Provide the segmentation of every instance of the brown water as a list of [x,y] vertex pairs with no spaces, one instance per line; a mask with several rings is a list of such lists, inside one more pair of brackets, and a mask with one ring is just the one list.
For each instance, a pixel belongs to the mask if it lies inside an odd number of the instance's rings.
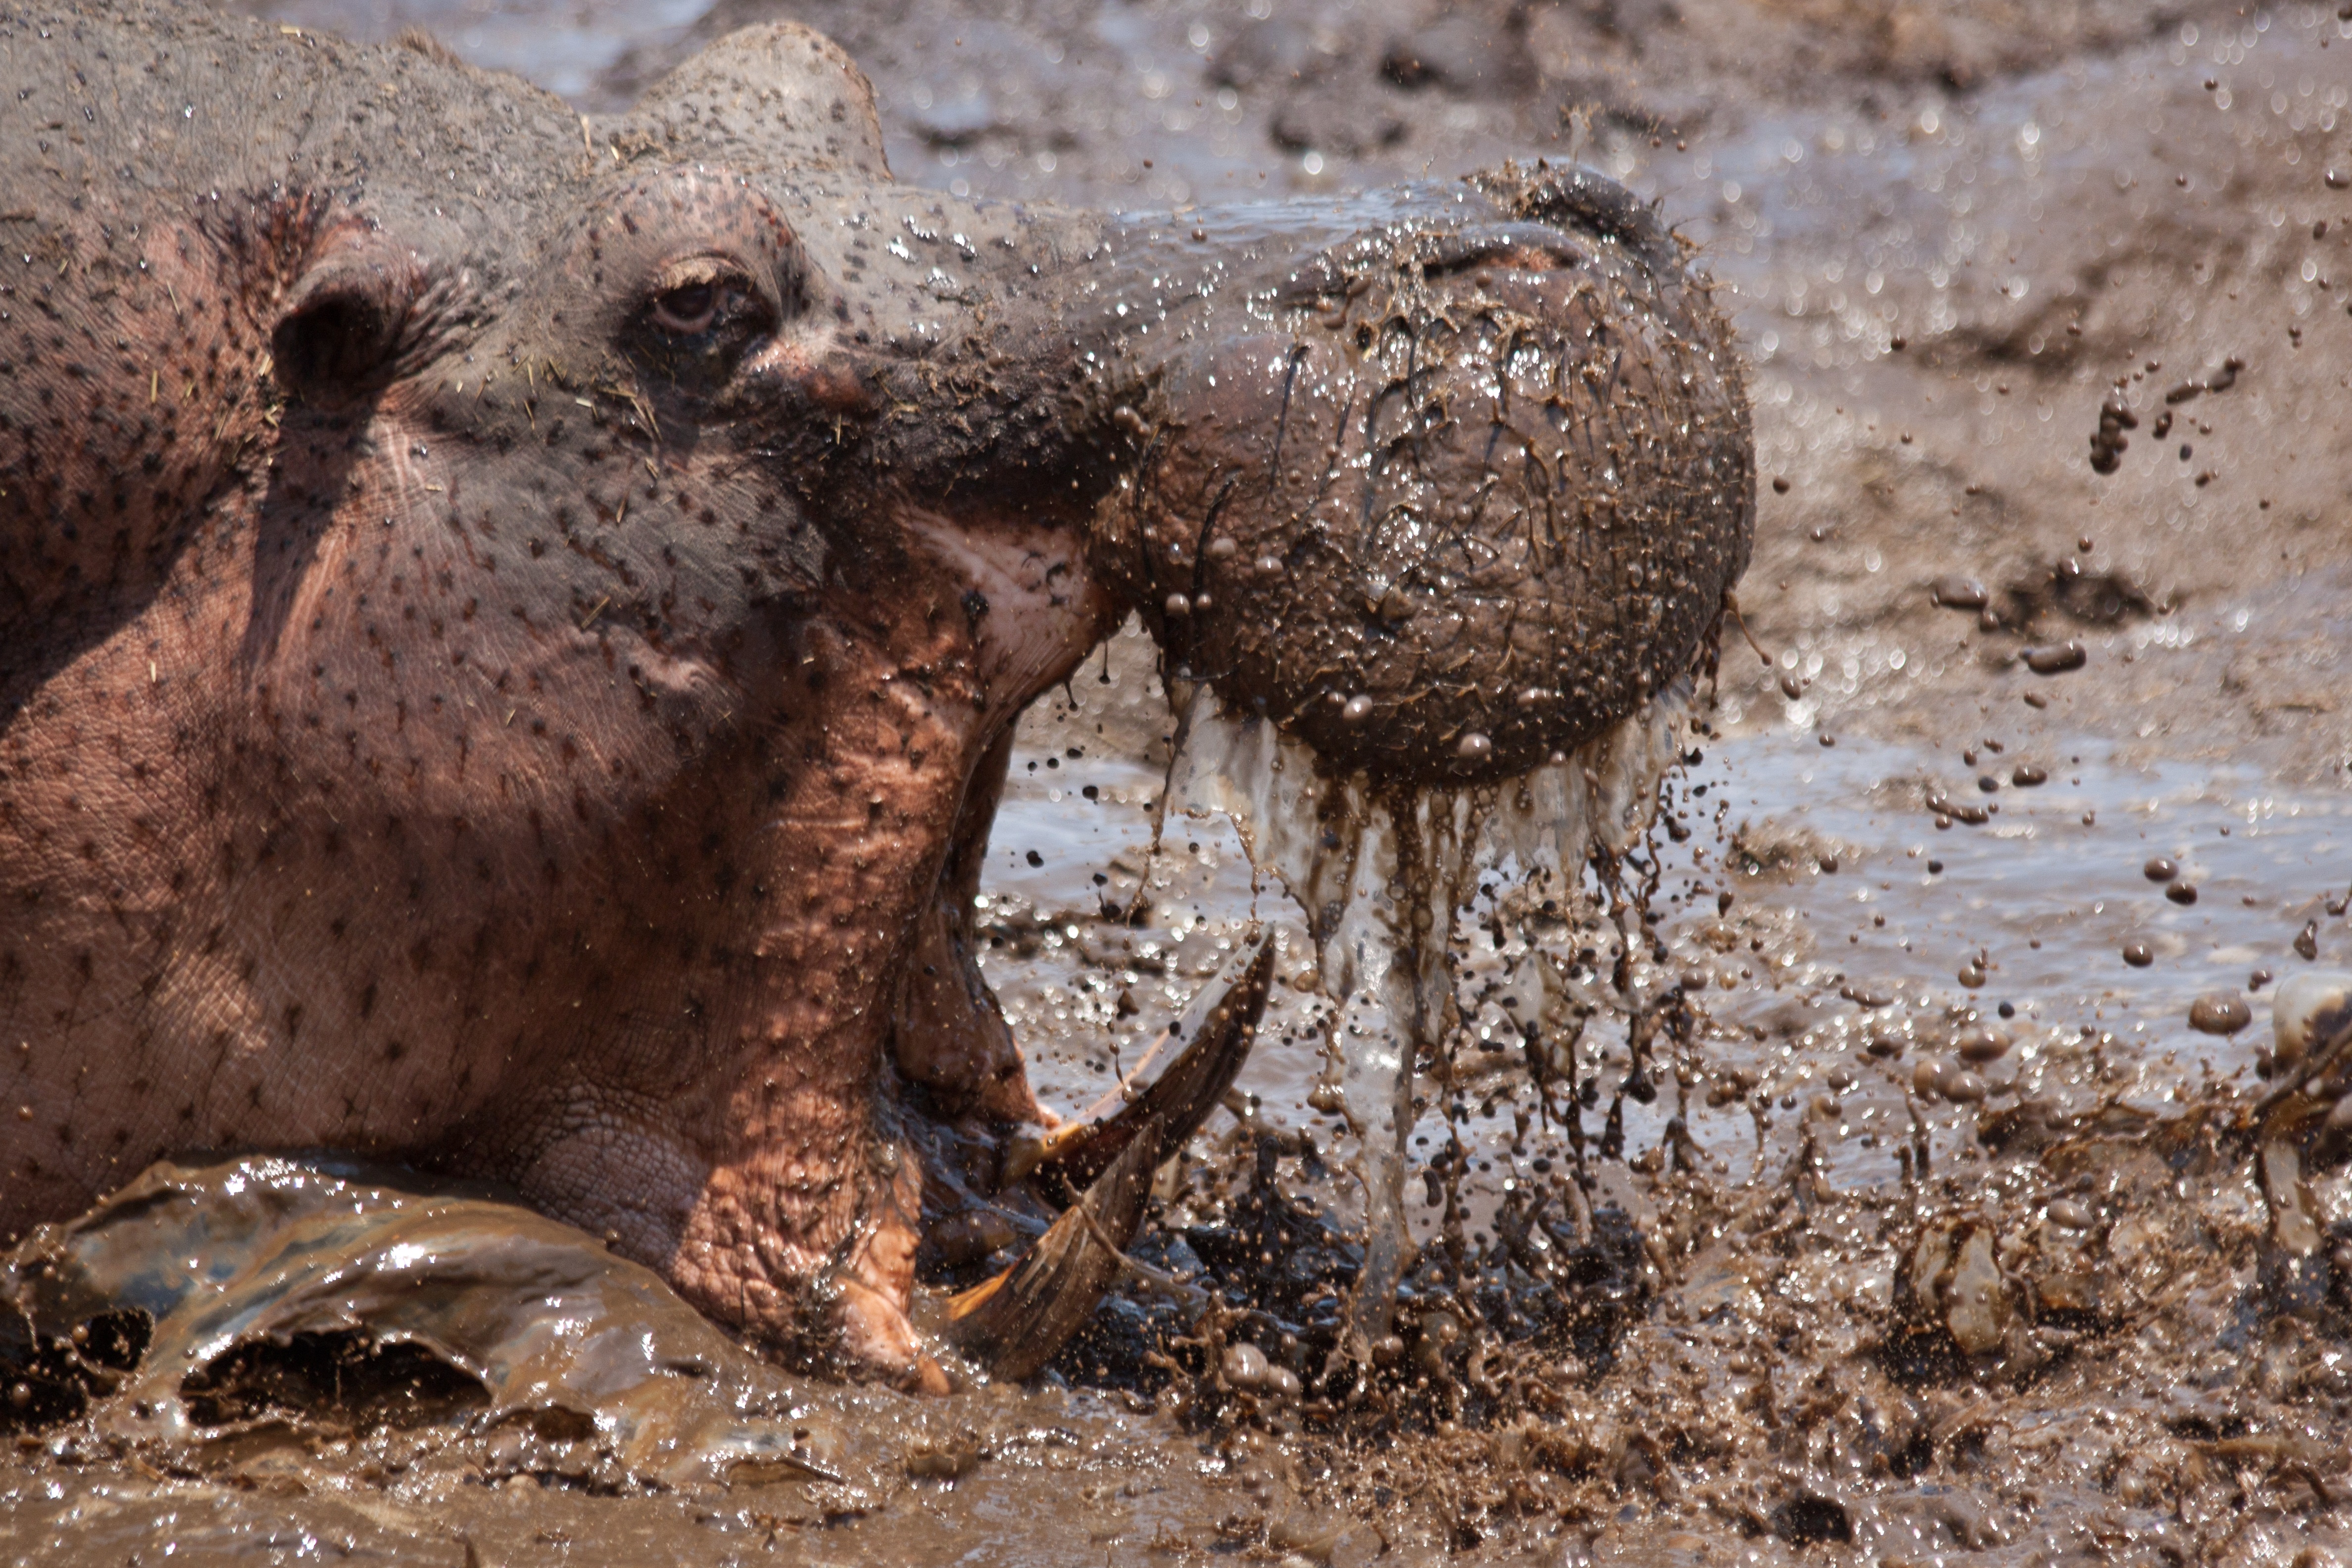
[[[583,1238],[482,1206],[458,1215],[488,1262],[421,1332],[451,1365],[483,1365],[482,1321],[576,1346],[613,1320],[694,1344],[706,1372],[630,1384],[682,1436],[658,1458],[631,1446],[627,1393],[424,1381],[467,1406],[456,1420],[319,1401],[319,1375],[228,1436],[162,1430],[116,1402],[19,1441],[1,1477],[0,1556],[28,1562],[238,1560],[1123,1563],[1207,1556],[1548,1562],[2347,1562],[2352,1379],[2343,1268],[2283,1267],[2244,1137],[2276,974],[2352,961],[2352,729],[2344,420],[2352,262],[2352,29],[2326,7],[1953,5],[1772,0],[1556,5],[1452,32],[1407,4],[973,5],[807,5],[875,71],[900,177],[992,193],[1152,206],[1445,174],[1514,155],[1581,156],[1652,195],[1705,250],[1750,356],[1765,496],[1743,610],[1773,666],[1727,647],[1711,736],[1669,787],[1687,837],[1660,833],[1635,864],[1664,947],[1642,996],[1683,991],[1633,1093],[1625,1017],[1598,1014],[1540,1102],[1512,1018],[1529,1005],[1522,927],[1462,932],[1462,1027],[1417,1086],[1411,1269],[1391,1369],[1355,1395],[1321,1362],[1360,1208],[1317,995],[1283,986],[1240,1089],[1172,1173],[1139,1259],[1212,1295],[1131,1281],[1037,1389],[974,1389],[940,1403],[802,1386],[738,1352]],[[1055,1110],[1094,1106],[1258,917],[1277,923],[1286,978],[1310,963],[1295,913],[1221,821],[1174,819],[1151,853],[1170,728],[1147,647],[1130,634],[1031,714],[990,854],[986,969]],[[696,37],[696,5],[372,7],[305,0],[274,15],[371,37],[415,25],[599,109]],[[1497,87],[1394,86],[1377,72],[1392,34],[1432,56],[1505,47]],[[297,1295],[262,1277],[285,1232],[247,1221],[210,1233],[266,1317]],[[334,1255],[383,1260],[427,1194],[386,1191]],[[2086,461],[2116,379],[2139,423],[2112,476]],[[1301,1374],[1300,1395],[1215,1374],[1243,1340]],[[574,1283],[565,1310],[504,1249],[529,1233]],[[2225,1038],[2189,1027],[2191,1003],[2226,993],[2248,1004],[2250,1026]],[[732,1458],[796,1442],[830,1442],[824,1476]],[[2352,1194],[2339,1167],[2314,1183],[2322,1222],[2352,1235]],[[2022,655],[2072,640],[2084,666],[2043,677]],[[2190,377],[2231,384],[2168,405]]]

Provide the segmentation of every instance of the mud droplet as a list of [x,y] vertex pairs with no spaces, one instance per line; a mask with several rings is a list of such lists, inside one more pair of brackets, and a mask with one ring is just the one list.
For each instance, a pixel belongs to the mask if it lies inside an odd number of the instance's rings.
[[2317,955],[2316,936],[2318,928],[2315,920],[2305,923],[2294,941],[2293,946],[2298,955],[2307,961],[2315,961]]
[[1912,1075],[1912,1089],[1916,1095],[1932,1100],[1942,1097],[1954,1070],[1941,1058],[1924,1058],[1916,1064]]
[[1342,709],[1343,720],[1351,724],[1360,724],[1370,718],[1373,710],[1373,700],[1367,695],[1358,694],[1348,699]]
[[2011,1047],[2011,1042],[2005,1035],[1990,1029],[1972,1029],[1962,1034],[1956,1043],[1958,1053],[1965,1061],[1974,1064],[1997,1060],[2005,1056]]
[[1840,865],[1838,857],[1826,855],[1819,858],[1818,863],[1820,870],[1824,874],[1837,874]]
[[1245,1342],[1237,1342],[1224,1347],[1221,1361],[1221,1369],[1227,1383],[1237,1388],[1256,1389],[1265,1382],[1269,1364],[1264,1352],[1257,1346]]
[[2074,1200],[2061,1198],[2051,1203],[2045,1212],[2050,1222],[2064,1228],[2079,1232],[2088,1230],[2093,1223],[2093,1216],[2086,1207]]
[[2248,1026],[2252,1018],[2251,1009],[2242,997],[2231,993],[2214,993],[2199,997],[2191,1004],[2188,1016],[2190,1026],[2202,1034],[2231,1036]]
[[2315,1044],[2324,1047],[2339,1033],[2352,1026],[2352,973],[2332,971],[2313,971],[2297,973],[2280,984],[2273,1000],[2274,1060],[2282,1070],[2301,1064]]
[[2154,953],[2146,942],[2134,942],[2124,945],[2121,955],[2126,964],[2135,967],[2146,967],[2154,963]]
[[2179,882],[2166,888],[2165,896],[2168,900],[2184,907],[2193,905],[2198,901],[2198,890],[2194,885],[2187,882]]
[[1171,593],[1165,602],[1165,612],[1171,617],[1183,617],[1191,614],[1192,605],[1187,595],[1181,593]]
[[1989,1355],[2002,1347],[2009,1312],[2008,1294],[1994,1255],[1994,1236],[1989,1227],[1979,1226],[1963,1241],[1946,1295],[1948,1326],[1961,1351],[1972,1356]]
[[2044,769],[2032,764],[2021,764],[2013,770],[2011,783],[2019,787],[2035,787],[2046,783],[2048,775]]
[[1986,984],[1987,973],[1977,962],[1970,961],[1958,971],[1956,978],[1962,986],[1972,990],[1980,988]]
[[1982,582],[1965,577],[1947,575],[1937,578],[1931,585],[1931,596],[1935,604],[1944,607],[1969,610],[1982,610],[1990,601],[1987,591]]
[[1942,1091],[1946,1097],[1957,1103],[1973,1103],[1980,1101],[1986,1097],[1988,1087],[1984,1079],[1973,1071],[1959,1070],[1948,1073],[1943,1081]]
[[2143,866],[2143,876],[2150,881],[2161,884],[2172,881],[2179,874],[2178,865],[2168,858],[2157,857],[2148,859]]
[[1457,749],[1462,759],[1473,763],[1484,762],[1492,754],[1493,745],[1491,739],[1483,732],[1471,731],[1462,737]]
[[2023,661],[2035,674],[2047,675],[2067,672],[2083,668],[2087,663],[2087,652],[2079,642],[2070,641],[2058,646],[2030,649],[2023,655]]
[[1773,491],[1777,494],[1787,494],[1790,488],[1790,481],[1784,477],[1777,476],[1771,480]]

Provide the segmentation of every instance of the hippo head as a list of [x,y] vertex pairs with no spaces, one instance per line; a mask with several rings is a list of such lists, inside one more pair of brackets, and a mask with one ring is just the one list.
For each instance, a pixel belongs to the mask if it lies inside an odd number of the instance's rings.
[[[1304,740],[1332,770],[1417,784],[1517,773],[1618,720],[1691,666],[1745,560],[1753,504],[1747,412],[1725,333],[1651,216],[1602,180],[1551,169],[1354,200],[1129,218],[958,199],[891,183],[866,83],[830,43],[783,24],[725,38],[607,124],[417,48],[358,51],[308,38],[254,41],[261,134],[182,151],[142,226],[57,212],[55,226],[119,258],[120,289],[68,309],[131,346],[89,395],[100,432],[47,467],[15,454],[0,607],[37,635],[0,658],[0,880],[35,927],[5,937],[0,1009],[47,1017],[7,1156],[13,1220],[70,1209],[142,1157],[207,1145],[335,1146],[482,1173],[656,1267],[715,1318],[890,1376],[934,1375],[906,1316],[936,1125],[1005,1132],[1045,1121],[971,952],[971,900],[1018,715],[1133,611],[1183,673]],[[1226,1053],[1133,1142],[1157,1156],[1231,1080]],[[111,1060],[138,1103],[93,1110],[72,1063]],[[120,531],[68,523],[110,489],[131,495]],[[1245,1044],[1262,961],[1222,1020]],[[18,378],[0,396],[15,428],[46,409]]]

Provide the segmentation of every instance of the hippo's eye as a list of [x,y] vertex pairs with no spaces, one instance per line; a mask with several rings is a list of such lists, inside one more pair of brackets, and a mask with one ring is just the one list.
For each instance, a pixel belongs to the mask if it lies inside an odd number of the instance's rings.
[[671,264],[657,279],[647,306],[648,321],[656,331],[672,337],[691,338],[766,325],[766,312],[751,279],[732,261],[712,257],[697,257]]
[[706,331],[714,324],[719,310],[719,289],[710,282],[699,282],[675,289],[658,297],[654,303],[654,321],[664,331],[682,335],[694,335]]

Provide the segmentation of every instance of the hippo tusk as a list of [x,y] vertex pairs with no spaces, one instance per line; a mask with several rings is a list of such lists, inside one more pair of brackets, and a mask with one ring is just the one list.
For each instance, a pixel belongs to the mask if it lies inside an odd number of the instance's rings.
[[1261,927],[1251,930],[1216,979],[1197,994],[1171,1036],[1192,1042],[1153,1084],[1108,1118],[1075,1122],[1014,1146],[1007,1154],[1000,1184],[1009,1185],[1040,1170],[1057,1173],[1073,1192],[1095,1182],[1148,1126],[1158,1128],[1158,1141],[1149,1163],[1153,1169],[1177,1152],[1226,1094],[1246,1058],[1270,990],[1274,962],[1273,935]]
[[1155,1121],[1143,1129],[1149,1136],[1132,1137],[1081,1196],[1005,1271],[949,1300],[947,1336],[958,1349],[1001,1378],[1020,1381],[1037,1374],[1093,1312],[1099,1300],[1126,1267],[1123,1249],[1139,1229],[1163,1132]]
[[1121,1274],[1135,1268],[1123,1253],[1139,1228],[1154,1171],[1177,1152],[1228,1092],[1247,1055],[1270,991],[1274,963],[1272,932],[1255,927],[1214,981],[1197,995],[1171,1036],[1192,1041],[1160,1077],[1111,1117],[1066,1125],[1009,1152],[1002,1181],[1007,1185],[1045,1170],[1084,1194],[1005,1271],[950,1300],[947,1335],[956,1346],[998,1376],[1019,1381],[1036,1374],[1090,1316],[1097,1301]]

